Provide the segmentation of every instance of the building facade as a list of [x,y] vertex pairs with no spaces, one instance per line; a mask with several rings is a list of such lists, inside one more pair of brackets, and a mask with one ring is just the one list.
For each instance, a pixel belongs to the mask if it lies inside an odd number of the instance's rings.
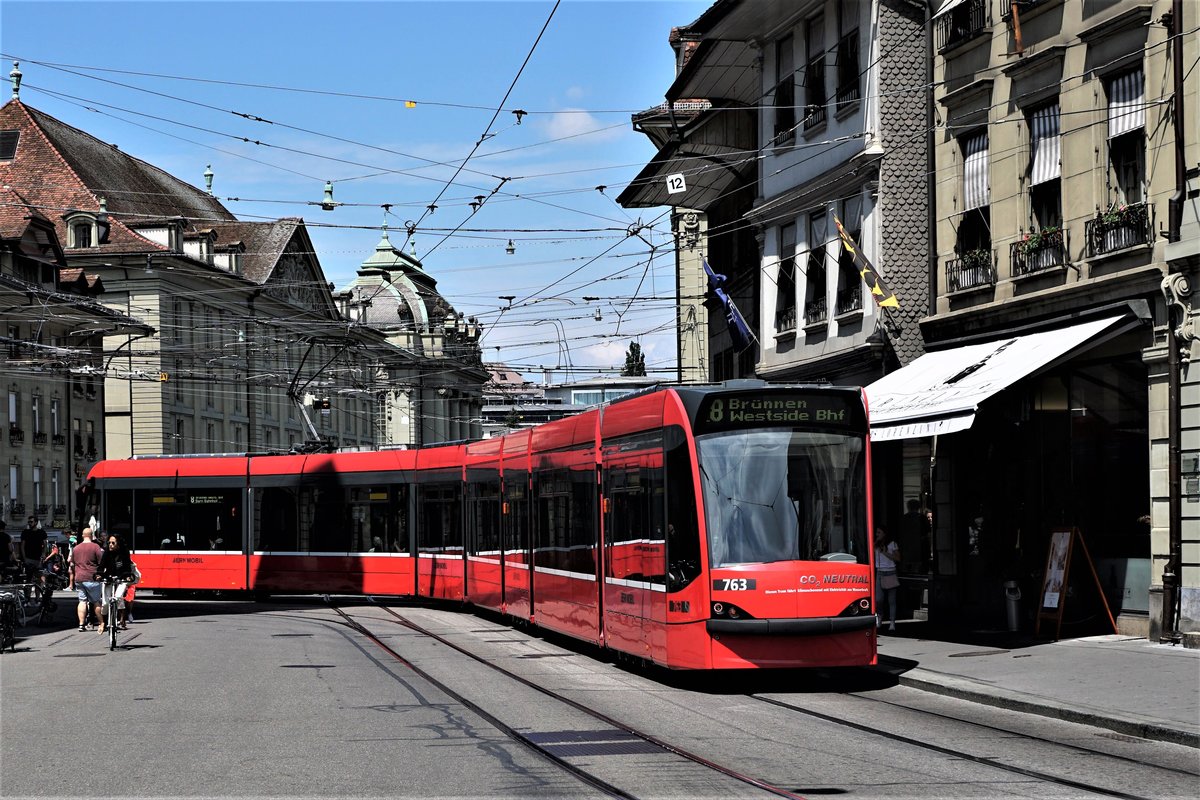
[[[437,442],[462,433],[447,424],[453,412],[437,410],[447,384],[425,379],[445,372],[444,349],[426,356],[425,348],[405,349],[365,322],[343,316],[301,218],[240,222],[211,195],[20,102],[14,79],[14,98],[0,109],[0,134],[12,152],[0,164],[4,182],[49,220],[61,242],[66,264],[101,279],[103,305],[143,322],[152,332],[107,331],[101,351],[104,364],[92,377],[105,383],[104,422],[95,428],[106,444],[96,450],[110,458],[162,453],[289,451],[315,447],[370,448],[381,444]],[[402,390],[430,383],[434,396],[414,409],[414,430],[421,430],[420,415],[429,412],[444,421],[415,441],[393,442],[386,420]],[[456,319],[428,334],[439,342],[470,340],[467,322]],[[483,383],[482,373],[470,379],[476,387]]]
[[[0,369],[5,405],[5,429],[0,436],[0,450],[3,454],[0,478],[0,519],[11,528],[21,528],[31,516],[47,529],[62,529],[76,520],[75,490],[91,465],[105,455],[104,375],[105,363],[103,348],[105,334],[148,335],[153,329],[96,302],[105,289],[99,276],[68,268],[53,222],[9,185],[0,192],[0,314],[3,351]],[[0,143],[0,173],[16,151],[10,136]]]
[[[1196,27],[1196,5],[1180,3],[946,0],[930,18],[937,122],[932,131],[936,263],[934,312],[921,323],[929,355],[870,386],[876,454],[890,468],[876,489],[881,518],[898,524],[908,503],[933,510],[934,534],[909,542],[921,556],[905,564],[911,589],[925,591],[933,613],[982,627],[1001,625],[1007,591],[1024,597],[1021,627],[1034,628],[1041,617],[1057,615],[1075,632],[1104,619],[1105,602],[1124,631],[1157,637],[1167,628],[1195,630],[1199,549],[1195,497],[1180,491],[1180,469],[1170,465],[1171,440],[1195,454],[1195,405],[1179,407],[1196,378],[1188,369],[1194,343],[1187,283],[1195,271],[1195,171],[1188,177],[1186,165],[1196,163],[1196,76],[1173,82],[1173,67],[1196,61],[1195,36],[1172,36]],[[1055,530],[1079,531],[1067,595],[1045,592],[1049,543]],[[1183,615],[1163,613],[1164,584],[1175,584],[1170,602]],[[1102,599],[1087,568],[1089,559],[1102,585]]]

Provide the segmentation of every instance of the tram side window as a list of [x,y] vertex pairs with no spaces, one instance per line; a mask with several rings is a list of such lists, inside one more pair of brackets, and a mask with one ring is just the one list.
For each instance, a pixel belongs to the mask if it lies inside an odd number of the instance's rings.
[[419,513],[418,536],[418,548],[420,552],[433,553],[441,555],[452,555],[461,554],[463,545],[461,525],[458,511],[461,493],[460,484],[456,482],[441,484],[426,484],[418,487],[418,505]]
[[537,504],[538,514],[537,538],[534,557],[536,566],[588,574],[595,574],[596,517],[594,471],[590,469],[577,469],[566,468],[541,471],[537,474],[538,496]]
[[525,553],[529,548],[529,502],[525,472],[513,472],[506,475],[505,492],[505,500],[507,507],[504,513],[505,537],[505,549],[506,555]]
[[300,551],[316,553],[340,553],[349,552],[351,548],[349,516],[345,488],[332,482],[301,486],[299,500],[301,527]]
[[[158,549],[158,541],[151,541],[149,537],[134,531],[133,522],[133,490],[111,490],[104,493],[102,506],[104,513],[103,517],[104,533],[118,533],[132,549]],[[96,541],[100,541],[100,532],[96,532]],[[136,534],[130,539],[130,533]]]
[[687,586],[701,573],[701,558],[696,494],[692,470],[692,459],[683,428],[672,426],[665,430],[665,452],[667,487],[666,503],[667,524],[668,591],[677,591]]
[[345,489],[348,496],[349,538],[349,552],[402,552],[399,542],[399,517],[395,510],[396,487],[384,486],[356,486]]
[[150,490],[136,490],[134,497],[135,541],[144,543],[142,547],[151,549],[242,551],[242,491],[238,489],[201,489],[185,491]]
[[500,499],[499,486],[498,482],[474,482],[467,484],[470,539],[469,553],[497,556],[500,549]]
[[297,493],[295,489],[287,487],[265,487],[258,490],[258,497],[255,506],[255,550],[267,552],[299,552],[299,530],[297,520]]

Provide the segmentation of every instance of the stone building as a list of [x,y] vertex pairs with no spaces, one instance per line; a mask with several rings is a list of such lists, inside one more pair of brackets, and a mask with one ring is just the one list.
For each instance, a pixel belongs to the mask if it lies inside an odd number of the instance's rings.
[[355,279],[335,296],[345,317],[381,333],[391,345],[422,366],[420,371],[389,383],[381,397],[376,436],[379,446],[402,445],[410,446],[482,437],[483,390],[489,375],[482,363],[479,342],[482,329],[474,318],[466,318],[436,291],[436,280],[426,272],[416,258],[392,246],[386,228],[373,254],[362,263]]
[[[754,375],[774,381],[828,380],[837,383],[866,383],[914,359],[922,350],[918,321],[928,310],[928,234],[925,130],[928,125],[923,4],[900,0],[863,3],[824,2],[760,3],[727,0],[716,3],[696,21],[672,34],[680,65],[664,106],[635,116],[635,125],[659,145],[659,153],[622,195],[625,205],[673,205],[677,221],[703,216],[694,245],[683,230],[677,236],[681,250],[701,249],[715,272],[728,275],[732,294],[758,338],[750,369],[735,368],[728,351],[722,308],[711,303],[712,379]],[[898,296],[900,308],[884,314],[874,306],[851,256],[838,238],[834,218],[839,218]],[[675,190],[670,177],[682,178],[687,190]]]
[[[1018,2],[945,0],[930,18],[936,122],[932,131],[936,263],[933,312],[921,324],[930,354],[869,387],[875,452],[902,465],[881,490],[888,501],[879,516],[898,522],[907,500],[932,508],[937,531],[909,571],[931,579],[931,612],[982,626],[1000,624],[1007,592],[1019,591],[1025,602],[1019,625],[1033,627],[1049,616],[1076,632],[1105,615],[1084,556],[1095,565],[1107,603],[1124,631],[1158,636],[1163,626],[1196,630],[1198,571],[1197,495],[1181,491],[1180,466],[1171,466],[1171,442],[1180,443],[1193,477],[1198,450],[1192,313],[1187,286],[1197,267],[1196,165],[1197,75],[1175,70],[1197,61],[1197,36],[1171,36],[1199,25],[1197,4],[1124,0]],[[1067,603],[1043,591],[1049,542],[1054,530],[1078,530]],[[1164,583],[1182,608],[1182,619],[1163,613]]]
[[[104,455],[104,373],[107,366],[103,346],[105,335],[149,335],[153,329],[96,301],[105,291],[99,276],[68,267],[54,224],[39,208],[28,203],[17,189],[7,185],[0,192],[0,335],[0,373],[5,403],[5,430],[1,433],[0,518],[11,528],[21,528],[30,516],[47,528],[62,528],[75,520],[75,489],[90,466]],[[0,136],[0,175],[4,174],[19,144],[12,136]]]
[[[304,225],[299,217],[254,223],[237,220],[214,196],[19,101],[19,71],[13,68],[14,98],[0,109],[0,130],[9,158],[0,161],[0,178],[52,224],[68,266],[99,277],[104,305],[143,322],[153,333],[107,332],[103,345],[104,367],[93,379],[105,381],[104,424],[96,427],[106,444],[97,451],[110,458],[159,453],[283,451],[315,446],[372,447],[379,443],[393,389],[425,383],[426,358],[420,348],[406,350],[389,342],[386,334],[342,315]],[[429,369],[438,374],[445,371],[441,352],[430,355]],[[429,443],[450,434],[442,424],[422,440]],[[466,324],[454,319],[452,339],[465,334]]]

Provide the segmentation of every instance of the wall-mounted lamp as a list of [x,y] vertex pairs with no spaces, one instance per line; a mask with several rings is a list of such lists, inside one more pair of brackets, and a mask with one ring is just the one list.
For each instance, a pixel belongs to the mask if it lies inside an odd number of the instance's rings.
[[512,255],[515,254],[515,247],[514,243],[512,239],[509,239],[505,250],[508,255]]

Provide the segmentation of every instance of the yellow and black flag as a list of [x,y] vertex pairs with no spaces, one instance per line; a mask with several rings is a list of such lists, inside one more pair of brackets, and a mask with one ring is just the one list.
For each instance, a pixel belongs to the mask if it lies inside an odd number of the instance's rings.
[[856,244],[844,228],[840,220],[835,215],[834,220],[843,246],[852,256],[856,267],[859,271],[863,280],[869,288],[877,307],[899,308],[899,303],[894,293],[886,284],[868,260],[858,249]]

